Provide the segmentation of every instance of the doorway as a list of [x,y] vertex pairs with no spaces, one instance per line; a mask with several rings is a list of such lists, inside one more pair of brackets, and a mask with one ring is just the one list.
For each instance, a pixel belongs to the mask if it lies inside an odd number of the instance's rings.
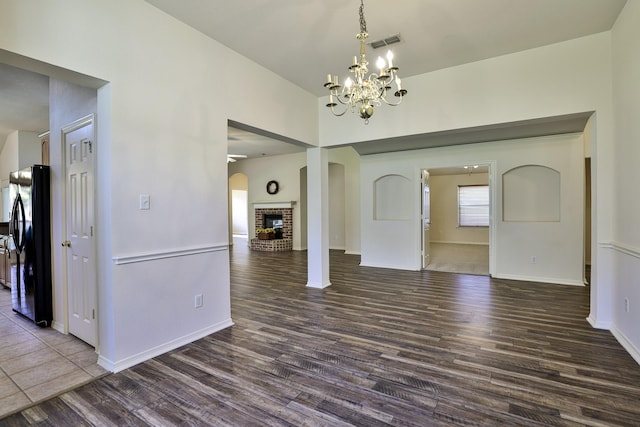
[[230,233],[231,235],[229,240],[231,244],[237,241],[241,241],[248,245],[249,224],[248,215],[248,176],[242,173],[234,173],[229,179],[229,201]]
[[[481,275],[490,275],[489,255],[490,251],[490,209],[491,211],[489,165],[470,164],[460,166],[436,168],[431,168],[422,172],[423,177],[428,175],[428,187],[423,186],[423,220],[428,217],[428,233],[423,224],[423,256],[426,270]],[[426,205],[424,201],[426,195],[425,188],[428,188],[429,202],[429,212],[425,214]]]

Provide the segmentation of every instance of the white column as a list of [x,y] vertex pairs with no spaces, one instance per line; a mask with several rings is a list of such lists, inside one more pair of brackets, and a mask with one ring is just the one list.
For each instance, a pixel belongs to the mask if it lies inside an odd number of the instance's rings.
[[328,150],[321,148],[307,149],[307,230],[308,262],[308,279],[307,286],[314,288],[324,288],[331,285],[329,277],[329,229],[328,162]]

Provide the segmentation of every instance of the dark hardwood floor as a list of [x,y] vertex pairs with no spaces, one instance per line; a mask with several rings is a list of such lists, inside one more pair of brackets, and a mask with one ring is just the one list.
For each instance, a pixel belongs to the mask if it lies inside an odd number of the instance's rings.
[[424,271],[415,272],[359,267],[359,257],[331,252],[331,287],[321,290],[306,288],[306,252],[250,253],[242,246],[232,250],[231,266],[233,327],[116,374],[108,376],[0,421],[4,425],[214,425],[247,426],[284,425],[297,426],[386,425],[409,426],[491,425],[640,426],[640,367],[623,349],[609,332],[592,329],[584,319],[588,314],[589,288],[491,279],[487,277]]

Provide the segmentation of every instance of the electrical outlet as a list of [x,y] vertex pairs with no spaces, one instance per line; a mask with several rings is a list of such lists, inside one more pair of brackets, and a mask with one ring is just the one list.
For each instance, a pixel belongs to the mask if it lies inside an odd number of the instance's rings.
[[630,309],[629,304],[629,299],[625,297],[624,300],[625,308],[625,312],[627,312],[628,313]]
[[537,260],[537,257],[535,256],[531,256],[530,262],[533,264],[536,264]]
[[201,308],[203,305],[203,295],[201,294],[196,294],[194,300],[194,307],[197,308]]

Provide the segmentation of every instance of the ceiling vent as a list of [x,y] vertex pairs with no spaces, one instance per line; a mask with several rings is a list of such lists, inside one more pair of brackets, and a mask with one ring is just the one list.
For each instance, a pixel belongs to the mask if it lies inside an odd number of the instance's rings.
[[395,34],[384,39],[372,41],[369,44],[373,49],[377,49],[383,47],[398,43],[401,41],[400,34]]

